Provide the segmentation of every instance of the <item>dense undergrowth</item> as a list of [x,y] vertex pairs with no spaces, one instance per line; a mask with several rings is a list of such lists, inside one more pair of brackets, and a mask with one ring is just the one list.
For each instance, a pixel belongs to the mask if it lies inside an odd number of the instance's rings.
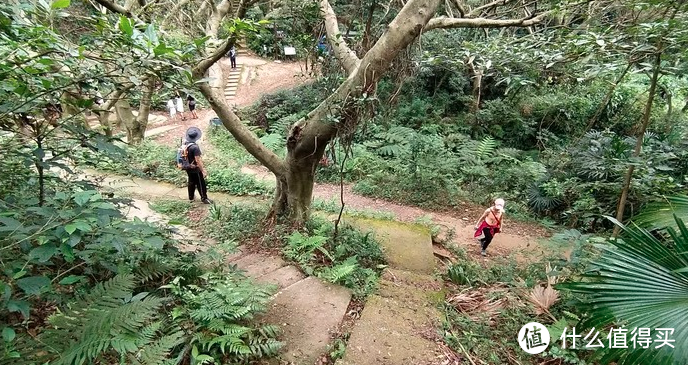
[[[470,258],[464,248],[454,248],[456,263],[448,267],[445,278],[449,284],[445,302],[442,307],[445,317],[441,331],[445,343],[460,356],[467,356],[492,364],[538,364],[548,361],[584,365],[591,352],[583,350],[563,349],[558,339],[565,327],[580,326],[580,318],[576,313],[575,295],[569,292],[556,290],[554,285],[580,274],[581,262],[588,262],[594,255],[594,250],[582,240],[570,240],[566,234],[562,234],[556,239],[564,244],[554,245],[548,249],[549,255],[535,262],[521,263],[513,257],[492,257],[489,262],[480,262]],[[550,332],[551,344],[546,352],[535,356],[526,353],[519,346],[517,335],[522,326],[531,322],[545,323]],[[563,260],[557,255],[563,247],[572,247],[571,261]]]
[[[469,79],[462,69],[448,70],[441,65],[423,64],[401,86],[391,77],[380,82],[375,100],[367,102],[376,112],[356,134],[349,154],[345,159],[342,146],[335,144],[325,152],[330,164],[320,166],[317,179],[322,182],[339,182],[343,163],[344,181],[354,184],[354,192],[429,208],[451,208],[466,200],[484,205],[497,196],[507,198],[509,214],[534,217],[588,230],[597,230],[611,227],[601,216],[614,214],[628,163],[634,163],[636,168],[629,196],[628,217],[656,198],[681,191],[688,181],[688,149],[684,116],[677,112],[666,118],[662,102],[657,102],[652,116],[657,120],[646,134],[642,152],[638,160],[631,157],[635,145],[634,128],[644,104],[634,96],[646,86],[641,78],[632,78],[617,88],[607,109],[595,119],[606,85],[600,82],[524,87],[516,94],[504,96],[504,86],[496,85],[494,80],[486,82],[483,103],[477,114],[470,113]],[[329,81],[323,80],[264,97],[254,105],[243,110],[242,119],[254,121],[263,142],[279,154],[285,155],[284,136],[289,125],[303,116],[325,96]],[[240,147],[234,148],[223,142],[235,154],[242,154]]]
[[273,290],[258,285],[217,262],[217,253],[199,254],[180,252],[165,232],[149,223],[128,219],[119,211],[128,201],[103,196],[88,182],[71,181],[67,184],[58,176],[46,171],[41,176],[22,162],[32,151],[4,138],[3,144],[11,148],[0,150],[0,158],[7,162],[0,167],[2,176],[27,176],[22,184],[4,185],[0,194],[0,259],[3,267],[0,276],[0,321],[2,325],[2,364],[63,364],[108,363],[155,364],[220,362],[241,363],[276,354],[281,345],[276,339],[277,327],[253,325],[252,318],[264,310]]

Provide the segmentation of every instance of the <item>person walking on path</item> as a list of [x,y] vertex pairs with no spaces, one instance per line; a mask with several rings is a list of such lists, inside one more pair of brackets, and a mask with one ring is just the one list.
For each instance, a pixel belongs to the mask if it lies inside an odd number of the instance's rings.
[[169,112],[170,119],[175,120],[177,120],[176,112],[176,108],[175,103],[172,97],[169,98],[167,102],[167,105],[166,105]]
[[198,117],[195,110],[196,104],[195,98],[191,95],[189,94],[187,97],[187,103],[189,111],[193,119],[198,119]]
[[187,158],[192,167],[186,170],[188,175],[188,196],[190,201],[195,201],[195,191],[198,190],[202,203],[207,204],[212,203],[207,194],[207,186],[205,178],[206,178],[208,174],[203,162],[202,153],[199,147],[196,143],[200,138],[202,134],[201,130],[196,127],[190,127],[187,131],[185,137],[185,147],[187,151]]
[[183,109],[184,111],[183,105],[183,101],[180,95],[177,92],[175,99],[175,104],[176,110],[179,114],[182,120],[186,120],[186,117],[184,116]]
[[229,51],[229,55],[231,63],[231,67],[232,69],[236,69],[236,56],[237,52],[235,47],[233,46],[232,46]]
[[505,201],[499,197],[490,208],[486,209],[482,216],[480,217],[475,226],[475,232],[474,237],[476,238],[482,235],[484,236],[479,241],[482,249],[481,255],[486,257],[486,250],[494,237],[495,234],[501,232],[504,210]]

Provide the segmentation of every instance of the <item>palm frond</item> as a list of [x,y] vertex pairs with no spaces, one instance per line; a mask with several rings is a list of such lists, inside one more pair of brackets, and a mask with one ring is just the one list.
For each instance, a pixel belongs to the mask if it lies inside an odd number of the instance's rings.
[[[620,365],[647,363],[667,365],[679,365],[688,363],[688,232],[682,220],[676,218],[675,222],[678,230],[671,228],[667,229],[674,245],[667,245],[648,231],[638,227],[623,227],[624,233],[623,240],[617,240],[605,245],[598,245],[602,255],[592,263],[592,270],[578,282],[565,284],[561,288],[587,296],[582,307],[590,315],[582,325],[587,328],[594,327],[598,329],[611,325],[618,327],[622,325],[629,329],[638,328],[651,328],[653,340],[659,328],[672,329],[671,339],[675,340],[674,347],[667,346],[657,349],[630,348],[626,349],[609,349],[601,355],[600,363],[605,364],[616,362]],[[621,226],[619,222],[611,220]]]
[[688,217],[688,195],[679,195],[675,196],[665,197],[663,201],[653,203],[647,206],[642,213],[633,218],[633,221],[641,227],[652,230],[657,229],[661,229],[669,227],[676,227],[674,215],[681,217]]

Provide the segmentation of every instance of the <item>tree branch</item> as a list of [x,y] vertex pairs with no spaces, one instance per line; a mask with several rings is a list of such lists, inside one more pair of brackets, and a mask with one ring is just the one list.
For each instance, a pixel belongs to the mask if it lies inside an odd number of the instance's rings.
[[231,109],[227,103],[224,95],[215,91],[208,83],[203,83],[199,85],[200,91],[208,101],[210,105],[222,122],[225,127],[244,148],[262,164],[265,166],[279,178],[285,175],[286,171],[286,167],[283,161],[272,151],[266,147],[250,129],[245,125],[241,121]]
[[515,27],[527,27],[541,23],[550,12],[545,12],[533,17],[528,17],[517,19],[498,19],[476,18],[450,18],[442,17],[431,19],[425,28],[425,31],[437,29],[456,28],[492,28]]
[[235,45],[236,37],[233,35],[224,41],[225,42],[209,56],[199,62],[196,66],[192,68],[192,74],[193,78],[197,80],[202,78],[208,70],[211,67],[218,61]]
[[329,41],[333,49],[335,56],[342,64],[347,73],[350,74],[359,66],[360,62],[359,58],[356,55],[349,47],[344,40],[342,34],[340,33],[336,15],[328,0],[320,0],[320,7],[324,17],[324,21]]
[[132,12],[128,9],[118,4],[113,1],[105,0],[95,0],[95,1],[109,10],[113,12],[121,14],[131,18],[133,16]]
[[454,0],[454,4],[462,17],[466,17],[467,12],[461,0]]
[[504,5],[505,5],[511,1],[509,0],[496,0],[489,3],[483,5],[471,10],[466,17],[475,17],[481,14],[482,11],[486,9],[490,9],[497,6]]
[[175,5],[167,14],[163,19],[160,24],[162,25],[160,26],[165,26],[170,18],[178,13],[179,9],[181,9],[184,5],[188,4],[190,0],[180,0],[182,1],[178,1]]

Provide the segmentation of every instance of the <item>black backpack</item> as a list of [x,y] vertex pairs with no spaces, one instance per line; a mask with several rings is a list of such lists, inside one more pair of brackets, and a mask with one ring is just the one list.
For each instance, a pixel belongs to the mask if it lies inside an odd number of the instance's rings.
[[195,143],[194,142],[188,144],[180,146],[178,150],[176,159],[177,167],[181,170],[186,170],[195,169],[196,165],[189,162],[188,155],[188,148]]

